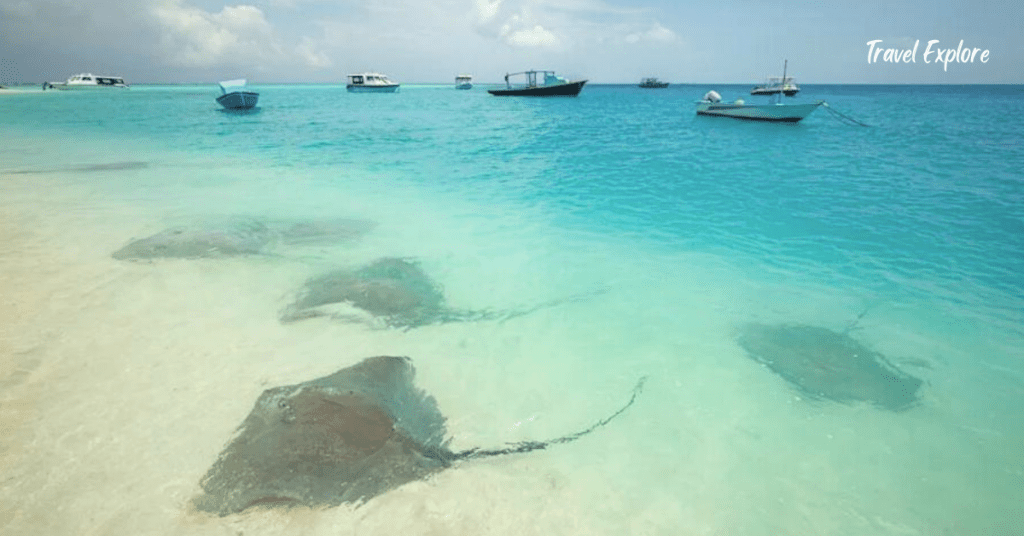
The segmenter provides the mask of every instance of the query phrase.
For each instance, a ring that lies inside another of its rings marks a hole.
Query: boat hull
[[[394,93],[398,91],[400,86],[399,84],[385,85],[358,85],[348,84],[346,87],[349,92],[358,93]]]
[[[540,97],[553,96],[577,96],[581,91],[584,85],[587,81],[583,80],[562,84],[506,89],[489,89],[488,92],[495,96],[536,96]]]
[[[696,113],[700,115],[726,117],[747,120],[777,122],[797,122],[805,118],[819,106],[820,102],[805,104],[744,104],[699,102]]]
[[[255,92],[243,91],[227,93],[216,98],[217,102],[227,109],[251,109],[257,105],[259,94]]]
[[[456,84],[455,88],[461,90],[468,90],[472,88],[473,87],[472,83],[464,83],[460,84]]]

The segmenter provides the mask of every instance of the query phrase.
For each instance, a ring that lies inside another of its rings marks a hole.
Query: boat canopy
[[[247,82],[246,79],[234,79],[236,80],[223,81],[219,83],[221,89],[223,94],[226,94],[231,92],[244,91]]]

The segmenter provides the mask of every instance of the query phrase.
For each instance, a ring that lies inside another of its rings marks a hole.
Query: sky
[[[588,79],[594,83],[634,83],[646,75],[677,83],[754,83],[781,74],[784,60],[799,83],[1007,83],[1024,84],[1024,2],[1013,0],[968,3],[964,0],[863,0],[831,4],[805,0],[731,0],[696,2],[681,0],[165,0],[0,0],[0,84],[57,82],[79,72],[121,76],[131,83],[184,83],[246,78],[252,83],[299,82],[344,83],[347,73],[377,70],[402,83],[450,83],[459,72],[473,74],[478,82],[500,82],[506,72],[549,68],[570,79]],[[972,61],[942,63],[924,55],[930,40],[933,48],[979,48]],[[911,49],[913,63],[886,62],[884,50],[874,62],[869,61],[869,40],[882,49]]]

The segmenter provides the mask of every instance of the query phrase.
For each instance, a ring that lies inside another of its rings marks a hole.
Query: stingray
[[[187,259],[221,257],[257,254],[271,241],[272,234],[269,228],[263,223],[257,220],[239,220],[226,223],[209,225],[174,227],[145,238],[134,240],[112,254],[113,258],[120,260],[148,260],[162,258],[180,258]]]
[[[448,307],[441,287],[422,270],[417,262],[407,259],[387,257],[379,259],[358,269],[340,269],[308,279],[294,302],[285,308],[281,315],[282,323],[323,316],[353,321],[381,321],[388,327],[409,329],[431,324],[464,321],[505,320],[530,313],[541,308],[579,300],[598,292],[554,300],[531,307],[513,311],[459,310]],[[339,305],[359,310],[354,314],[336,311]],[[371,319],[364,318],[367,313]]]
[[[191,501],[196,510],[224,516],[257,507],[264,508],[303,506],[330,507],[346,503],[360,503],[409,482],[423,479],[462,460],[527,452],[575,440],[610,422],[632,405],[643,386],[643,379],[637,384],[628,403],[613,414],[582,431],[544,442],[528,441],[488,450],[474,448],[456,452],[449,450],[444,418],[434,398],[413,385],[414,369],[409,358],[383,356],[370,358],[330,375],[300,384],[266,389],[225,449],[199,483],[203,491]]]
[[[139,161],[126,161],[124,162],[115,162],[73,166],[65,168],[51,168],[37,169],[17,170],[6,172],[12,174],[32,174],[43,173],[66,172],[73,172],[84,173],[102,171],[119,171],[126,170],[143,169],[148,167],[150,163]]]
[[[352,241],[362,236],[374,228],[376,223],[365,220],[342,219],[308,220],[267,220],[259,218],[232,218],[225,221],[170,228],[148,237],[134,240],[111,255],[117,260],[149,260],[161,258],[182,258],[187,259],[225,257],[245,255],[267,254],[272,245],[321,245]]]
[[[814,400],[829,400],[842,403],[866,402],[886,410],[899,411],[909,409],[918,403],[918,391],[923,381],[899,370],[880,353],[867,348],[845,333],[838,333],[822,327],[783,324],[777,325],[750,324],[742,328],[738,341],[751,358],[761,363],[797,388],[807,398]]]

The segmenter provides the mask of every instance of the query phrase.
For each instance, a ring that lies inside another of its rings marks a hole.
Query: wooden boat
[[[639,85],[640,88],[667,88],[670,84],[667,82],[663,82],[654,77],[646,77],[648,78],[643,78]]]
[[[246,90],[246,79],[227,80],[219,83],[222,93],[216,100],[220,104],[226,109],[239,110],[251,109],[255,107],[258,101],[259,93]]]
[[[496,96],[577,96],[587,80],[574,81],[570,82],[563,78],[555,75],[555,71],[537,71],[533,70],[516,73],[505,74],[506,89],[488,89],[489,93]],[[510,81],[510,77],[524,75],[525,83],[514,86]],[[544,75],[540,83],[538,83],[538,74]]]

